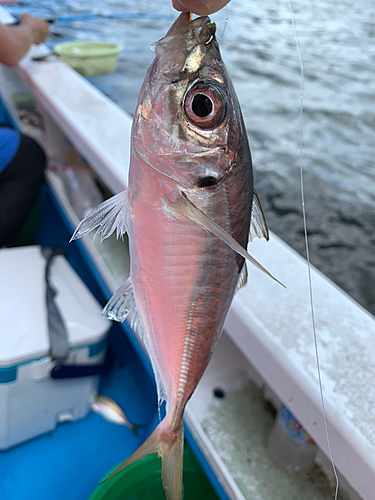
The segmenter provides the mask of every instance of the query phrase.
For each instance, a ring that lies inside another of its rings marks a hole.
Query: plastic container
[[[307,471],[314,461],[318,450],[318,447],[313,440],[301,425],[283,404],[280,409],[275,423],[270,435],[268,445],[268,452],[271,459],[277,467],[291,474],[301,474]]]
[[[156,454],[148,456],[124,469],[103,484],[100,484],[88,500],[166,500],[161,477],[161,461]],[[184,455],[184,463],[183,478],[184,492],[183,496],[184,500],[217,500],[217,496],[190,449],[185,446]],[[117,466],[112,470],[108,474],[117,468]]]
[[[99,376],[91,376],[58,380],[51,378],[51,372],[56,363],[51,358],[47,314],[45,272],[46,260],[38,246],[0,250],[0,274],[1,278],[0,301],[0,450],[4,450],[37,436],[51,431],[60,423],[85,417],[90,410],[93,398],[98,388]],[[101,306],[63,256],[57,256],[51,265],[50,282],[56,292],[55,301],[66,326],[70,351],[64,365],[96,365],[103,361],[106,350],[106,336],[111,324],[101,317]]]
[[[111,73],[116,70],[118,62],[118,55],[124,49],[120,44],[96,41],[85,42],[70,42],[59,44],[54,47],[54,53],[63,58],[64,62],[73,68],[81,74],[88,77],[97,76]]]

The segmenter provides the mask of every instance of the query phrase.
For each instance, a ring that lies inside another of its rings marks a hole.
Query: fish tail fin
[[[160,454],[162,461],[162,480],[167,500],[182,500],[183,485],[182,484],[183,462],[184,434],[182,422],[175,433],[174,439],[163,443],[162,450]]]
[[[157,453],[162,460],[162,478],[167,500],[182,500],[182,480],[183,458],[184,436],[182,422],[177,430],[171,433],[165,418],[156,428],[146,441],[122,464],[110,475],[102,482],[106,481],[123,469],[128,466],[150,454]]]
[[[101,484],[109,480],[113,476],[128,466],[132,464],[150,454],[160,453],[161,444],[159,435],[160,433],[160,423],[153,432],[145,442],[125,461],[112,473],[104,480]]]

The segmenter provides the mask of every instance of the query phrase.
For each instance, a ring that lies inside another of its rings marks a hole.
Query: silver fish
[[[130,423],[125,414],[119,405],[113,400],[107,396],[101,394],[97,394],[91,406],[92,411],[98,414],[106,420],[111,423],[125,426],[132,430],[138,436],[138,429],[140,426]]]

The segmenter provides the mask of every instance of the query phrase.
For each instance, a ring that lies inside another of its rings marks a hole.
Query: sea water
[[[375,16],[375,3],[371,0],[350,1],[346,0],[292,0],[305,70],[304,112],[303,117],[305,191],[308,229],[312,263],[371,312],[375,314]],[[222,54],[239,96],[252,149],[256,186],[270,229],[304,256],[304,244],[299,173],[299,132],[300,70],[287,0],[232,0],[227,9],[228,21],[221,44]],[[148,46],[165,34],[172,22],[160,20],[99,20],[52,25],[48,45],[73,40],[109,40],[122,43],[125,48],[120,57],[119,69],[114,74],[90,79],[90,81],[132,115],[144,76],[154,54]],[[64,0],[47,0],[37,6],[32,0],[24,0],[9,8],[15,15],[25,10],[46,17],[91,13],[148,12],[176,15],[168,0]],[[224,26],[226,13],[224,9],[213,17],[217,23],[219,40]]]

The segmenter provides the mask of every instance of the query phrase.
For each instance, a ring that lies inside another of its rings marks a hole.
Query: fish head
[[[186,190],[192,191],[215,186],[228,176],[246,143],[251,167],[251,159],[241,112],[235,91],[222,60],[217,40],[215,36],[216,26],[207,16],[190,20],[190,14],[182,13],[165,36],[155,44],[155,58],[147,74],[141,91],[134,121],[133,136],[133,150],[153,168]]]

